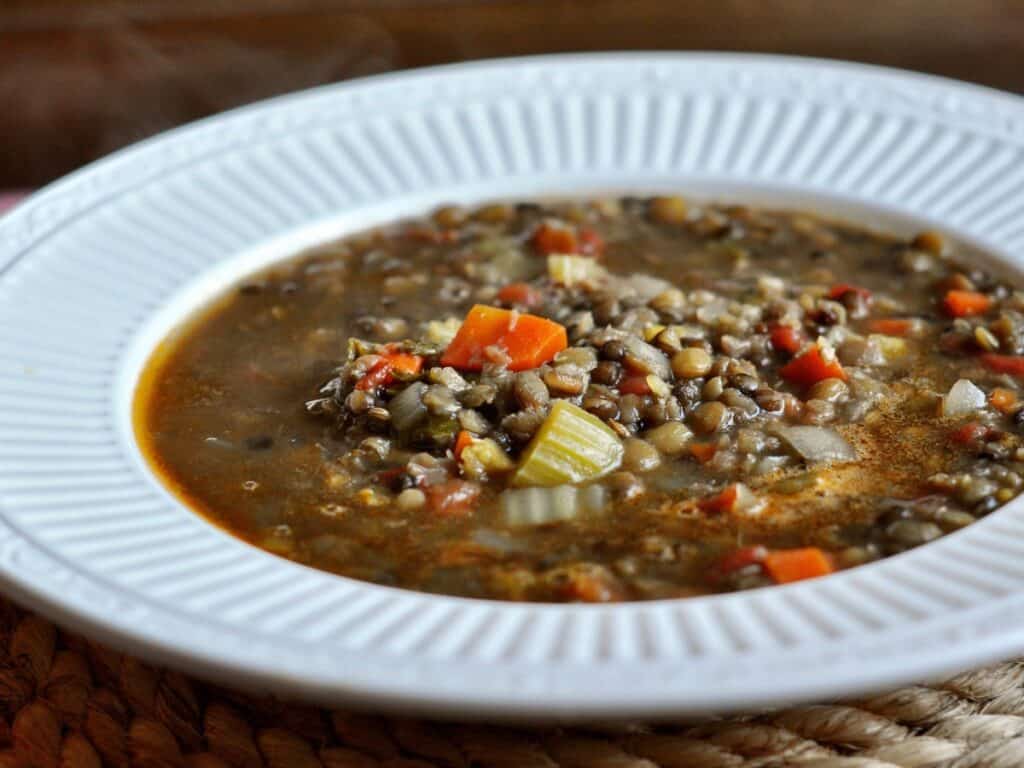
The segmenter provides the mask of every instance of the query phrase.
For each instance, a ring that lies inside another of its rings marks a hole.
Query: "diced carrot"
[[[985,294],[976,291],[962,290],[948,290],[942,302],[944,311],[952,317],[967,317],[983,314],[989,310],[992,304],[992,299]]]
[[[421,356],[404,353],[390,352],[385,352],[380,359],[355,385],[356,389],[365,390],[370,390],[390,384],[395,378],[395,373],[413,376],[419,373],[422,367],[423,360]]]
[[[579,230],[578,241],[579,250],[582,255],[598,258],[603,254],[605,247],[605,241],[595,230],[586,227]]]
[[[843,295],[850,292],[855,293],[869,300],[872,295],[871,291],[865,288],[849,284],[841,283],[833,286],[830,290],[828,295],[830,299],[836,300],[841,299]]]
[[[816,345],[792,360],[780,369],[780,374],[788,381],[803,386],[810,386],[822,380],[829,378],[847,379],[847,375],[838,361],[831,355],[827,355],[820,346]]]
[[[911,335],[916,323],[915,319],[907,318],[881,318],[870,321],[868,328],[871,332],[891,336],[904,337]]]
[[[578,241],[576,235],[572,229],[565,225],[549,222],[544,222],[537,228],[532,237],[531,241],[535,249],[543,255],[555,253],[570,254],[577,253],[579,249]]]
[[[618,388],[621,393],[626,394],[646,395],[652,393],[646,375],[627,375],[619,383]]]
[[[951,439],[953,442],[961,445],[965,445],[980,440],[986,440],[991,432],[991,428],[978,422],[967,422],[952,432]]]
[[[702,463],[706,463],[712,459],[717,451],[717,445],[713,443],[694,443],[689,446],[689,451],[696,459]]]
[[[771,344],[774,349],[792,355],[797,353],[803,344],[804,340],[802,333],[797,329],[790,326],[777,326],[771,331],[770,338]]]
[[[496,346],[506,352],[509,358],[508,368],[514,372],[535,368],[549,361],[567,346],[567,336],[565,328],[556,322],[541,317],[483,305],[475,305],[470,310],[455,336],[443,354],[441,364],[465,370],[481,370],[486,359],[485,352],[487,347]]]
[[[423,488],[429,508],[436,516],[448,518],[466,516],[474,511],[476,501],[482,491],[478,484],[458,479],[454,479]]]
[[[727,512],[731,510],[735,504],[739,496],[739,490],[736,483],[728,486],[716,495],[702,499],[697,502],[698,508],[705,512],[714,513]]]
[[[1004,414],[1008,414],[1013,412],[1018,403],[1018,399],[1016,394],[1013,390],[1001,387],[996,387],[991,393],[989,397],[990,402],[994,408]]]
[[[391,371],[410,376],[418,374],[422,368],[423,360],[422,356],[404,353],[392,353],[388,355],[388,359]]]
[[[503,303],[507,304],[524,306],[528,308],[533,308],[539,305],[542,301],[542,295],[539,290],[527,283],[521,282],[504,285],[497,293],[497,298]]]
[[[980,356],[980,360],[983,366],[996,373],[1008,374],[1014,376],[1024,376],[1024,356],[1007,355],[994,353],[985,353]]]
[[[461,430],[458,434],[455,443],[453,451],[455,459],[458,461],[460,458],[463,450],[467,447],[472,444],[475,437],[472,433],[466,430]]]
[[[768,552],[763,561],[766,572],[778,585],[801,580],[823,576],[833,572],[834,566],[826,553],[818,547],[806,547],[796,549],[776,550]]]
[[[764,546],[758,545],[736,549],[723,556],[715,565],[715,572],[723,576],[751,565],[761,563],[769,552]]]

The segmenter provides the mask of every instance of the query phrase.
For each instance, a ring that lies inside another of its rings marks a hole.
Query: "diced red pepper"
[[[734,506],[739,496],[739,490],[736,483],[728,486],[716,495],[702,499],[697,502],[698,508],[709,513],[720,513],[730,511]]]
[[[429,509],[437,516],[445,518],[462,517],[469,515],[475,510],[476,502],[481,492],[480,486],[475,483],[457,479],[453,479],[436,485],[428,486],[423,489],[426,496]]]
[[[951,438],[953,442],[962,445],[966,445],[981,440],[986,440],[992,432],[990,427],[977,422],[967,422],[958,428],[952,433]]]
[[[579,247],[577,237],[573,230],[565,225],[549,222],[544,222],[537,228],[532,237],[531,241],[535,249],[543,255],[548,255],[553,253],[572,254],[579,252]]]
[[[942,302],[944,312],[953,317],[966,317],[980,315],[988,311],[993,303],[991,298],[985,294],[976,291],[964,290],[948,290]]]
[[[420,372],[423,362],[423,357],[406,353],[386,352],[381,355],[381,359],[355,384],[356,389],[365,390],[372,390],[389,384],[393,382],[397,373],[413,376]]]
[[[770,332],[770,340],[773,348],[778,351],[787,353],[791,355],[796,354],[803,345],[804,341],[803,334],[797,329],[790,326],[777,326]]]
[[[860,295],[866,300],[870,300],[872,296],[872,292],[865,288],[849,284],[841,283],[833,286],[830,290],[828,295],[830,299],[837,300],[841,299],[844,295],[851,292]]]
[[[1013,376],[1024,376],[1024,356],[1007,355],[994,353],[985,353],[980,356],[980,360],[983,366],[993,372],[1007,374]]]
[[[736,549],[723,556],[716,564],[715,570],[718,574],[726,575],[751,565],[761,563],[769,551],[764,546],[758,545]]]
[[[554,321],[534,315],[481,305],[477,305],[471,308],[455,337],[442,355],[441,364],[465,370],[481,370],[486,359],[485,351],[488,346],[497,346],[507,353],[509,360],[508,368],[514,372],[535,368],[549,361],[568,345],[566,329]]]
[[[652,393],[646,375],[627,375],[619,383],[618,388],[621,393],[626,394],[646,395]]]
[[[802,354],[792,360],[780,369],[780,373],[786,380],[798,385],[808,387],[822,380],[830,378],[847,379],[847,375],[838,361],[832,356],[827,357],[820,346],[815,345]]]
[[[531,309],[539,306],[542,302],[543,297],[539,290],[527,283],[521,282],[504,285],[498,292],[497,297],[501,302],[506,304],[523,306]]]
[[[578,242],[579,250],[582,255],[598,258],[602,255],[605,249],[605,241],[596,231],[586,226],[579,231]]]

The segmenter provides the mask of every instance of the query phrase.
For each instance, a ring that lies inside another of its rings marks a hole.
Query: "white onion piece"
[[[583,512],[594,512],[602,510],[607,502],[605,489],[599,485],[592,485],[581,488],[571,485],[560,485],[551,487],[533,487],[506,490],[501,494],[500,501],[506,524],[513,527],[526,526],[540,526],[573,519]]]
[[[676,289],[675,285],[661,278],[640,273],[620,278],[616,281],[619,286],[632,291],[642,300],[646,302],[658,295],[667,291]]]
[[[856,451],[834,428],[817,426],[779,426],[774,430],[775,434],[803,459],[811,463],[856,460],[857,456]]]
[[[427,388],[423,382],[413,382],[393,398],[388,405],[392,425],[401,432],[406,431],[415,426],[427,416],[427,409],[422,400],[422,396]]]
[[[967,415],[983,408],[987,402],[984,392],[967,379],[961,379],[954,383],[949,392],[943,399],[941,412],[943,417],[955,417]]]
[[[734,515],[742,516],[750,518],[756,518],[766,509],[767,505],[766,501],[754,493],[744,483],[735,483],[736,497],[734,502],[730,511]]]

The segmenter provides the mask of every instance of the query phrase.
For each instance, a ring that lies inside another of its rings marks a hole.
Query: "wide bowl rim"
[[[1024,602],[1005,595],[983,606],[961,605],[962,628],[944,627],[953,639],[907,654],[900,645],[914,641],[911,632],[888,629],[873,638],[844,637],[814,649],[815,654],[840,660],[841,672],[816,680],[793,680],[783,691],[762,686],[738,702],[735,688],[651,692],[642,685],[626,691],[620,683],[642,669],[647,680],[686,663],[700,663],[701,656],[658,655],[646,660],[574,659],[571,640],[558,652],[568,656],[517,661],[505,671],[504,685],[529,677],[531,682],[518,695],[484,684],[483,671],[502,667],[503,661],[446,660],[465,671],[459,684],[443,691],[423,685],[423,668],[390,678],[381,676],[386,663],[364,673],[351,668],[326,678],[322,661],[314,674],[298,660],[277,669],[239,653],[240,645],[253,639],[233,632],[218,638],[211,623],[192,639],[181,633],[192,621],[180,618],[155,632],[134,630],[80,600],[69,601],[56,580],[45,585],[37,572],[30,579],[14,567],[18,559],[0,554],[0,578],[15,595],[56,620],[130,652],[236,684],[264,686],[322,701],[477,717],[556,717],[661,716],[770,704],[790,699],[844,694],[946,672],[1013,652],[1024,638]],[[925,75],[849,63],[775,56],[692,53],[628,53],[558,55],[481,61],[383,75],[283,96],[184,126],[100,160],[38,192],[0,222],[0,284],[22,255],[38,247],[39,232],[60,230],[62,219],[85,209],[60,206],[83,187],[101,190],[127,166],[147,164],[153,154],[183,152],[180,146],[215,131],[228,132],[252,119],[285,114],[331,97],[363,92],[362,99],[371,98],[377,85],[435,89],[445,98],[452,80],[468,74],[485,80],[529,70],[546,78],[614,63],[657,71],[659,67],[724,67],[739,74],[748,69],[801,78],[863,76],[871,80],[927,85],[956,96],[995,103],[993,114],[1021,117],[1024,111],[1018,98],[989,89]],[[528,613],[532,620],[563,619],[596,622],[594,632],[607,632],[607,622],[631,621],[651,603],[599,606],[534,605],[513,607],[506,603],[449,598],[402,591],[395,599],[413,606],[437,605],[442,621],[452,603],[498,606],[501,613]],[[241,253],[239,264],[283,254],[273,249],[296,245],[295,233],[344,229],[338,217],[329,218],[288,231],[280,242],[257,257]],[[5,529],[0,538],[12,552],[39,545],[9,514],[0,482],[0,501]],[[769,652],[755,648],[751,654],[779,661],[788,670],[800,668],[811,649],[799,644]],[[612,666],[618,686],[606,700],[593,697],[600,686],[585,685],[588,676],[601,675]],[[894,558],[888,573],[942,551],[941,543]],[[854,668],[848,661],[881,644],[887,649],[870,669]],[[746,596],[703,598],[714,606],[749,602]],[[390,590],[350,581],[352,600],[367,591]],[[112,590],[113,605],[119,603],[118,584],[99,581],[91,589]],[[583,173],[581,187],[618,176]],[[771,588],[780,595],[809,593],[800,585]],[[1006,618],[999,630],[981,629],[994,613]],[[412,660],[421,665],[442,664],[428,654]],[[4,237],[20,227],[33,235],[26,237]],[[1022,509],[1013,502],[992,518],[1005,519],[1004,511]],[[402,201],[405,207],[418,205],[429,196]],[[131,367],[119,359],[119,376]],[[76,568],[58,558],[58,567]],[[830,197],[842,208],[840,193]],[[862,569],[866,578],[874,565]],[[91,204],[103,205],[100,195]]]

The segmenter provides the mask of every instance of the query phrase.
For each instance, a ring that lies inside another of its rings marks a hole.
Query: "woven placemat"
[[[447,768],[773,768],[785,766],[835,766],[839,768],[1017,768],[1024,765],[1024,661],[1012,661],[960,675],[939,685],[915,686],[853,703],[807,706],[746,718],[732,718],[694,726],[634,726],[613,731],[585,728],[534,730],[366,716],[256,698],[153,667],[58,628],[0,598],[0,768]]]

